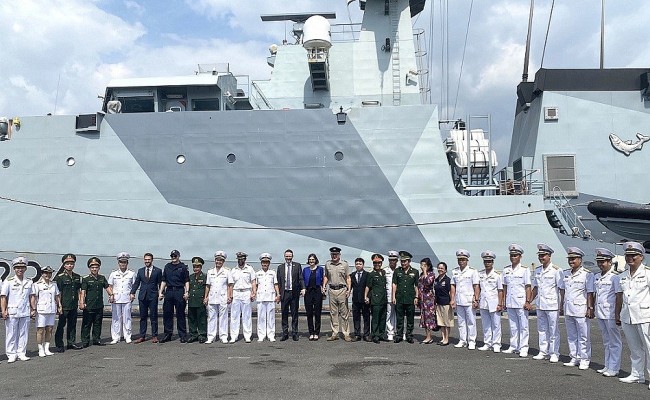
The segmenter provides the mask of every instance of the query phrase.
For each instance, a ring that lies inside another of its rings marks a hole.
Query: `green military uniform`
[[[188,342],[192,342],[197,340],[202,343],[207,339],[207,319],[206,308],[203,302],[205,291],[207,276],[202,270],[199,274],[191,274],[189,284],[188,313],[189,332],[190,336]]]
[[[404,316],[407,320],[406,335],[408,341],[413,342],[412,334],[414,326],[415,306],[414,301],[416,297],[416,289],[418,284],[419,272],[411,266],[405,271],[402,267],[396,269],[393,275],[393,279],[392,283],[396,285],[395,296],[396,303],[395,305],[397,321],[397,331],[395,341],[400,342],[404,333]]]
[[[81,276],[73,272],[70,276],[65,272],[60,272],[53,280],[57,285],[61,294],[62,312],[59,318],[55,335],[55,345],[60,349],[64,347],[63,338],[64,329],[67,323],[67,342],[68,346],[75,344],[76,338],[76,328],[78,313],[79,291],[81,287]]]
[[[107,279],[102,275],[93,276],[90,274],[82,278],[81,286],[81,290],[85,292],[85,307],[82,314],[81,340],[84,347],[90,345],[90,333],[92,327],[92,336],[93,344],[101,344],[100,340],[104,306],[103,291],[109,287]]]
[[[371,307],[371,333],[372,339],[376,342],[383,339],[386,331],[387,301],[386,278],[385,270],[374,270],[369,273],[367,280],[368,296]]]

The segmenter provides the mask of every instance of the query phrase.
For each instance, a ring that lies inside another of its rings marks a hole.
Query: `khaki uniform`
[[[325,263],[325,274],[328,280],[329,290],[329,301],[331,322],[332,336],[338,336],[339,329],[345,337],[349,337],[349,309],[348,300],[346,295],[349,266],[347,262],[342,260],[335,264],[330,260]]]

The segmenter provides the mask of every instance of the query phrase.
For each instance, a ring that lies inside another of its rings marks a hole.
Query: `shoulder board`
[[[563,272],[569,272],[570,273],[571,272],[571,268],[566,268],[568,269],[564,269]]]
[[[558,265],[552,264],[552,266],[555,270],[559,270],[561,268],[557,266]]]
[[[643,267],[647,270],[650,270],[650,266],[643,265],[645,266]]]
[[[501,274],[501,271],[499,271],[493,270],[493,272],[499,275]]]
[[[7,278],[6,281],[11,281],[15,279],[15,276],[14,276]]]
[[[610,268],[611,273],[615,275],[619,275],[621,272],[617,270],[613,269],[615,268]],[[650,268],[646,267],[646,268],[650,269]]]
[[[91,277],[91,274],[89,274],[85,276],[81,279],[85,279]]]
[[[479,271],[479,273],[485,273],[486,272],[484,268],[483,270]]]
[[[473,270],[475,270],[475,268],[474,268],[470,266],[469,265],[468,269]]]

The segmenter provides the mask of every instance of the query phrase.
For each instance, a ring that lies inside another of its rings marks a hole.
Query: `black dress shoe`
[[[75,344],[69,344],[68,346],[67,344],[67,349],[76,350],[81,350],[82,348],[82,347]]]
[[[299,338],[298,334],[293,334],[292,337],[293,341],[298,341],[299,339]]]
[[[197,341],[202,344],[206,342],[206,339],[205,338],[201,338]]]
[[[379,338],[376,338],[376,337],[372,339],[372,343],[373,342],[377,344],[381,343],[380,342]]]
[[[82,348],[87,348],[91,345],[88,343],[83,343],[82,346]]]
[[[185,338],[181,338],[180,341],[182,343],[186,343],[189,341]]]
[[[411,337],[409,337],[405,340],[409,343],[414,343],[414,339]]]
[[[192,337],[192,338],[189,339],[185,342],[189,343],[192,343],[196,341],[197,341],[197,339]],[[181,339],[181,342],[183,342],[183,339]]]
[[[362,339],[366,342],[371,342],[371,341],[370,337],[366,336]]]
[[[93,345],[100,346],[105,346],[105,343],[103,343],[100,341],[97,341],[93,342]]]
[[[284,341],[288,340],[289,336],[287,335],[283,335],[280,340],[280,341]]]
[[[165,343],[171,341],[172,337],[171,335],[165,335],[160,341],[161,343]]]
[[[394,343],[399,343],[403,340],[402,339],[400,336],[399,338],[395,338],[394,341]]]
[[[62,347],[57,347],[57,348],[56,352],[60,353],[64,353],[65,351],[65,347],[61,346]]]

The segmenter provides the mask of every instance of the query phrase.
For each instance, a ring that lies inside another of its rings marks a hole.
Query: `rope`
[[[0,200],[51,210],[103,218],[113,219],[156,224],[189,227],[213,228],[222,229],[266,230],[300,231],[323,230],[351,230],[374,229],[398,228],[443,225],[488,220],[521,216],[544,212],[544,210],[535,210],[478,217],[451,220],[431,222],[392,224],[366,225],[328,226],[245,226],[191,223],[159,220],[113,215],[59,207],[0,196]]]
[[[473,5],[473,0],[471,0],[470,6],[467,25],[465,39],[462,56],[459,75],[457,86],[456,95],[452,116],[452,120],[455,119],[455,115],[458,99],[459,90],[462,76],[464,63],[464,59],[466,54],[466,49],[470,27],[472,13]]]
[[[545,38],[540,66],[541,69],[543,66],[544,58],[547,44],[550,27],[553,12],[555,0],[553,0],[551,6],[547,28]]]

